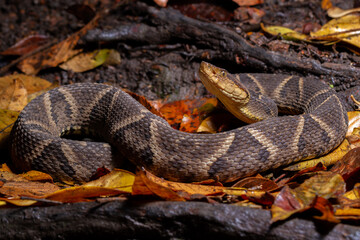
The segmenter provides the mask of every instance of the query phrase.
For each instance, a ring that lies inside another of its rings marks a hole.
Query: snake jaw
[[[206,62],[202,62],[200,66],[199,71],[200,78],[205,87],[213,94],[216,96],[226,105],[227,104],[223,102],[230,102],[234,105],[244,105],[248,102],[250,98],[250,94],[246,87],[239,82],[233,75],[229,73],[224,69],[215,66],[211,64]]]

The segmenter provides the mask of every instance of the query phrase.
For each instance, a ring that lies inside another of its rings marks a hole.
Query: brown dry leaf
[[[6,163],[3,163],[0,168],[0,171],[11,172],[12,172],[10,168],[8,167]]]
[[[172,181],[165,180],[154,175],[149,172],[145,173],[147,179],[151,180],[150,181],[162,186],[170,189],[176,192],[178,191],[182,191],[186,192],[190,195],[194,194],[211,195],[215,195],[222,194],[224,189],[224,187],[217,186],[201,185],[189,183],[174,182]]]
[[[33,197],[37,197],[57,191],[60,188],[54,184],[48,183],[32,182],[26,179],[19,175],[4,171],[0,173],[0,178],[4,180],[4,184],[0,189],[0,194],[10,197],[14,198],[22,196]]]
[[[53,183],[53,179],[49,174],[41,172],[39,171],[31,170],[25,173],[21,174],[20,175],[20,176],[30,181],[43,182],[49,182]]]
[[[38,198],[43,198],[48,200],[57,201],[65,203],[70,203],[87,201],[91,201],[95,200],[93,198],[99,197],[110,196],[114,196],[122,194],[127,194],[126,192],[119,190],[111,188],[100,187],[94,186],[76,186],[78,187],[73,187],[60,190],[57,191],[40,197]]]
[[[314,218],[321,220],[330,222],[335,223],[339,223],[340,221],[334,217],[334,210],[331,204],[327,199],[320,197],[317,196],[314,200],[312,204],[312,208],[316,209],[322,213],[322,215],[320,216],[314,216]]]
[[[135,191],[132,192],[133,195],[140,194],[142,189],[145,193],[148,193],[148,191],[142,187],[144,184],[147,188],[149,190],[154,194],[165,200],[178,201],[185,201],[185,199],[179,195],[174,191],[170,188],[161,184],[159,184],[159,181],[155,181],[157,180],[162,180],[160,179],[153,175],[148,172],[138,170],[136,176],[141,179],[143,183],[141,184],[139,180],[137,182],[135,179],[136,186],[134,183]],[[137,185],[142,186],[141,190]]]
[[[130,193],[132,192],[132,187],[134,183],[135,177],[136,176],[132,173],[124,170],[118,169],[114,169],[113,171],[106,175],[101,177],[98,179],[84,184],[83,186],[93,186],[109,188],[115,188],[122,191]]]
[[[31,35],[26,37],[18,42],[17,43],[6,50],[2,52],[0,52],[1,55],[23,55],[28,53],[47,43],[48,41],[48,37],[44,35],[40,35],[39,34],[35,35]]]
[[[261,4],[265,1],[261,0],[234,0],[232,1],[236,3],[240,6],[252,6]]]
[[[338,162],[329,170],[333,172],[340,174],[344,179],[345,180],[347,185],[347,189],[351,189],[354,185],[355,183],[359,182],[360,176],[359,174],[360,170],[360,148],[355,148],[350,151]]]
[[[292,164],[284,169],[284,170],[289,171],[297,171],[302,170],[308,168],[314,167],[318,164],[321,163],[326,167],[334,164],[343,158],[350,150],[350,145],[347,139],[345,139],[337,148],[326,155],[318,158],[305,161],[297,162],[299,163]]]
[[[27,91],[21,79],[14,79],[12,83],[0,92],[0,109],[5,109],[7,110],[20,112],[27,104]]]
[[[18,64],[18,68],[25,73],[30,75],[34,75],[38,73],[42,69],[50,67],[57,67],[60,63],[64,62],[78,53],[82,50],[74,50],[75,46],[76,46],[78,41],[87,31],[95,26],[100,16],[98,13],[87,25],[85,25],[82,29],[75,33],[70,36],[66,39],[46,50],[33,55],[26,59],[22,61]]]
[[[90,70],[99,66],[105,63],[109,57],[109,56],[113,56],[117,53],[120,57],[120,55],[116,50],[110,49],[101,49],[103,50],[98,50],[88,53],[84,53],[77,55],[69,60],[58,66],[61,68],[65,70],[70,70],[74,72],[84,72]],[[121,62],[116,62],[117,65]]]
[[[271,191],[278,188],[279,186],[273,181],[269,179],[262,177],[248,177],[240,180],[231,187],[245,188],[251,190]]]
[[[162,7],[166,7],[167,5],[168,0],[154,0],[154,1],[158,6]]]
[[[291,189],[287,186],[284,187],[276,197],[273,205],[271,209],[272,215],[272,222],[283,220],[295,213],[304,211],[312,207],[317,196],[326,199],[338,197],[345,193],[345,183],[342,177],[338,174],[330,172],[318,172],[317,174],[309,179],[305,180],[300,186],[294,189]]]

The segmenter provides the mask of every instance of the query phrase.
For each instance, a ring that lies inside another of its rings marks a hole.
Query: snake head
[[[272,100],[267,98],[247,89],[245,85],[234,75],[223,69],[206,62],[202,62],[199,69],[200,79],[207,89],[209,91],[217,97],[231,113],[239,119],[247,123],[251,123],[263,120],[272,117],[277,116],[277,106]]]
[[[209,91],[216,96],[226,105],[223,101],[227,102],[229,101],[236,104],[246,104],[249,100],[250,94],[246,87],[237,80],[236,77],[224,69],[215,66],[211,64],[206,62],[202,62],[200,66],[199,72],[200,78],[202,82],[207,89]]]

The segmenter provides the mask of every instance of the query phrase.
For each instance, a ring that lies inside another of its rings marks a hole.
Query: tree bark
[[[360,232],[360,227],[342,224],[335,225],[324,222],[293,218],[284,222],[270,224],[270,211],[222,204],[213,204],[198,202],[166,202],[162,201],[150,202],[144,202],[125,200],[103,203],[92,202],[88,203],[79,203],[45,207],[33,207],[17,209],[0,209],[0,239],[83,239],[84,237],[110,239],[122,239],[126,238],[137,239],[167,239],[171,238],[194,239],[233,239],[316,239],[358,239]]]

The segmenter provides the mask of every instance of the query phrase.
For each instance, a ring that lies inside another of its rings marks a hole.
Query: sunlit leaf
[[[325,166],[329,166],[334,164],[344,157],[350,150],[350,145],[347,139],[345,139],[337,148],[326,155],[318,158],[305,161],[297,162],[299,163],[292,164],[284,169],[284,170],[291,171],[297,171],[316,166],[318,163],[322,163]]]
[[[131,193],[132,191],[132,187],[135,179],[135,175],[133,173],[123,170],[119,169],[116,169],[104,176],[103,176],[98,179],[84,184],[83,186],[93,186],[109,188],[114,188],[127,192]]]
[[[272,221],[274,222],[279,220],[283,220],[295,213],[304,211],[314,206],[316,198],[319,197],[326,199],[338,197],[345,193],[345,183],[341,176],[337,174],[329,172],[319,172],[314,176],[309,179],[305,180],[300,186],[294,189],[291,189],[287,186],[284,187],[276,197],[273,205],[271,209],[272,215]]]
[[[109,56],[113,56],[113,60],[109,60],[109,62],[114,62],[114,56],[116,51],[118,56],[119,54],[116,50],[108,49],[101,49],[103,50],[98,50],[88,53],[84,53],[77,55],[59,66],[61,68],[66,70],[70,70],[74,72],[82,72],[90,70],[99,66],[105,63],[109,57]],[[121,62],[116,62],[117,65]]]
[[[27,104],[27,91],[21,79],[14,79],[13,82],[0,92],[0,109],[6,109],[12,111],[16,111],[20,112]]]
[[[283,39],[288,40],[297,41],[301,40],[304,41],[308,41],[308,36],[304,34],[299,33],[291,29],[285,27],[279,26],[267,26],[265,27],[262,23],[261,26],[262,30],[268,33],[269,34],[276,36],[278,35],[282,37]]]
[[[339,18],[352,13],[360,12],[360,8],[348,9],[345,10],[337,7],[336,6],[332,6],[334,7],[328,8],[327,13],[329,17],[334,18]]]

